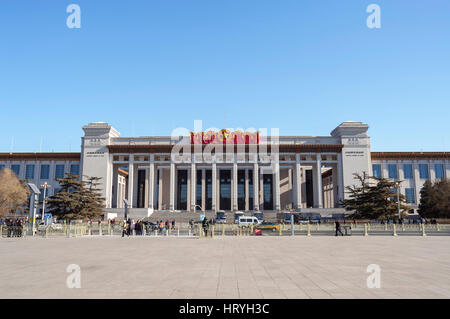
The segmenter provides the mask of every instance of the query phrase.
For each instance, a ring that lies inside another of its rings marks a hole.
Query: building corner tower
[[[81,153],[81,176],[100,177],[100,187],[102,190],[102,195],[105,199],[105,208],[111,208],[112,188],[112,162],[110,158],[108,146],[111,144],[113,138],[120,137],[120,133],[114,129],[111,125],[103,122],[99,122],[95,123],[91,123],[83,127],[84,135],[82,138]]]

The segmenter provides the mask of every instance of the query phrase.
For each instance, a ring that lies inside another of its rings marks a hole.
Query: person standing
[[[127,223],[127,236],[130,236],[131,234],[131,228],[132,222],[130,218],[128,218]]]
[[[127,234],[127,221],[125,220],[123,220],[122,227],[122,237],[126,236],[124,235]]]
[[[170,221],[168,218],[165,224],[165,229],[168,230],[170,229]]]
[[[193,233],[194,227],[194,223],[193,219],[190,219],[189,224],[191,232]]]
[[[205,237],[209,236],[208,235],[209,225],[209,222],[206,217],[205,217],[202,223],[203,231],[204,229]]]
[[[338,220],[335,221],[335,225],[336,231],[335,236],[338,236],[338,231],[343,237],[343,233],[342,233],[340,224]]]

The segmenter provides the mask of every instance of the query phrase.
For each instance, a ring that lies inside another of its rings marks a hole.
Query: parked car
[[[260,222],[256,217],[252,216],[240,216],[239,219],[239,226],[242,226],[247,227],[251,225],[256,225],[260,224]]]
[[[280,226],[281,225],[270,222],[264,222],[260,224],[255,226],[255,229],[266,230],[272,230],[273,232],[278,231],[280,230]]]
[[[144,223],[145,227],[146,225],[147,231],[155,232],[153,231],[158,230],[159,230],[159,224],[154,223],[149,221],[145,222]]]
[[[51,230],[57,231],[61,231],[63,228],[62,224],[56,223],[48,223],[47,226],[44,222],[40,222],[38,226],[38,231],[46,231],[44,230],[48,227]]]
[[[261,224],[264,220],[264,214],[260,212],[256,213],[254,213],[253,216],[257,218],[260,222]]]
[[[223,211],[219,211],[217,212],[216,213],[216,223],[221,224],[226,223],[226,213]]]
[[[234,223],[239,223],[239,218],[245,215],[244,214],[243,212],[237,212],[235,213],[234,214]]]

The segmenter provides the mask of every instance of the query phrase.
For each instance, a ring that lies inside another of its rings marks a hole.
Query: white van
[[[251,225],[257,225],[261,223],[255,216],[240,216],[239,219],[239,226],[243,226],[247,227]]]

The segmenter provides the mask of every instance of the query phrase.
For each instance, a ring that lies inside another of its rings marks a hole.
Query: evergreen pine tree
[[[419,213],[421,217],[428,218],[450,218],[450,179],[442,179],[437,181],[433,184],[429,181],[425,182],[420,192],[421,196],[418,213]]]
[[[358,185],[354,185],[346,187],[348,193],[350,194],[348,199],[342,200],[342,205],[349,211],[354,211],[349,217],[359,219],[363,218],[374,219],[389,219],[398,218],[398,202],[396,190],[398,182],[382,178],[371,177],[363,173],[362,175],[358,174],[354,174],[354,178],[359,181],[360,186]],[[404,205],[406,199],[404,195],[400,194],[400,207],[403,212],[409,209],[408,205]]]
[[[81,219],[85,220],[90,219],[96,219],[100,217],[104,214],[103,210],[104,206],[104,198],[100,196],[99,182],[102,178],[85,176],[85,180],[80,181],[78,176],[69,173],[65,178],[56,180],[60,183],[61,191],[49,198],[48,203],[49,212],[63,219]]]

